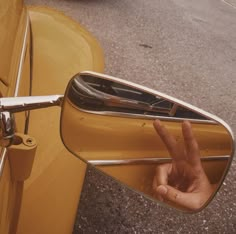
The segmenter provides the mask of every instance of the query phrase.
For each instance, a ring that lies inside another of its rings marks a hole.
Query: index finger
[[[168,130],[163,126],[159,120],[155,120],[153,124],[156,131],[166,146],[168,151],[169,152],[171,157],[176,160],[185,158],[183,151],[182,153],[175,138],[172,134],[170,134]]]

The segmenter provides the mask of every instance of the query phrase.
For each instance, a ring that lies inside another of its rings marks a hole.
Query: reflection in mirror
[[[113,80],[109,80],[85,74],[78,76],[72,81],[70,91],[67,93],[72,103],[84,110],[97,111],[103,111],[117,113],[140,114],[145,115],[156,116],[175,117],[182,118],[205,119],[205,117],[183,107],[175,103],[165,99],[155,94],[152,94],[117,82]]]
[[[197,211],[206,206],[222,183],[231,162],[233,151],[233,139],[229,127],[221,120],[190,105],[153,90],[117,78],[89,72],[84,72],[74,77],[69,84],[64,99],[61,118],[61,137],[66,147],[74,154],[81,159],[92,164],[97,168],[133,189],[154,199],[184,211]]]

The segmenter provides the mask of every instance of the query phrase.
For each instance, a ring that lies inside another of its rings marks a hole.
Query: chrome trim
[[[1,182],[1,177],[2,177],[5,164],[6,160],[6,156],[7,150],[6,148],[1,148],[0,157],[0,180]]]
[[[154,120],[158,118],[159,120],[170,121],[182,122],[186,120],[190,121],[192,123],[211,124],[218,124],[216,121],[212,120],[206,120],[194,119],[186,118],[168,117],[163,116],[155,115],[157,116],[139,114],[125,113],[120,112],[102,111],[90,111],[80,108],[76,106],[77,109],[83,112],[92,114],[101,115],[112,116],[130,118],[138,118],[150,120]],[[73,104],[72,104],[73,106],[75,105]]]
[[[36,109],[44,108],[54,106],[61,106],[62,101],[63,99],[63,95],[51,95],[47,96],[36,96],[18,97],[0,98],[0,112],[9,111],[7,112],[14,113],[19,112]]]
[[[14,95],[14,97],[18,96],[19,87],[22,74],[23,65],[25,56],[26,48],[27,37],[29,28],[29,16],[27,12],[26,24],[24,36],[22,49],[21,52],[19,65],[18,70],[16,84]]]
[[[166,163],[170,163],[172,160],[172,158],[140,158],[138,159],[132,159],[114,160],[88,160],[89,163],[95,166],[105,166],[124,165],[132,165],[149,164],[155,164],[160,163],[158,164]],[[228,155],[223,155],[221,156],[213,156],[201,157],[201,161],[212,161],[217,160],[224,161],[222,160],[227,160],[231,157]]]

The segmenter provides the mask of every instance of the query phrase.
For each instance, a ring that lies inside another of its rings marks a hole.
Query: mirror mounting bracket
[[[5,147],[9,147],[12,143],[14,138],[15,132],[15,123],[13,114],[19,112],[29,111],[32,110],[44,108],[56,106],[61,106],[63,99],[63,95],[51,95],[49,96],[34,96],[20,97],[16,97],[0,98],[0,146]]]

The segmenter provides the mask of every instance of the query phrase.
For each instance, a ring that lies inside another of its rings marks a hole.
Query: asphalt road
[[[100,42],[105,52],[106,73],[112,75],[148,86],[190,103],[208,111],[224,119],[236,133],[236,4],[236,0],[124,0],[26,0],[30,4],[47,5],[61,10],[79,22],[95,35]],[[213,202],[203,212],[193,215],[186,215],[154,203],[130,191],[92,169],[88,170],[79,208],[75,229],[75,233],[236,233],[236,164],[234,160],[231,169],[223,186]]]

